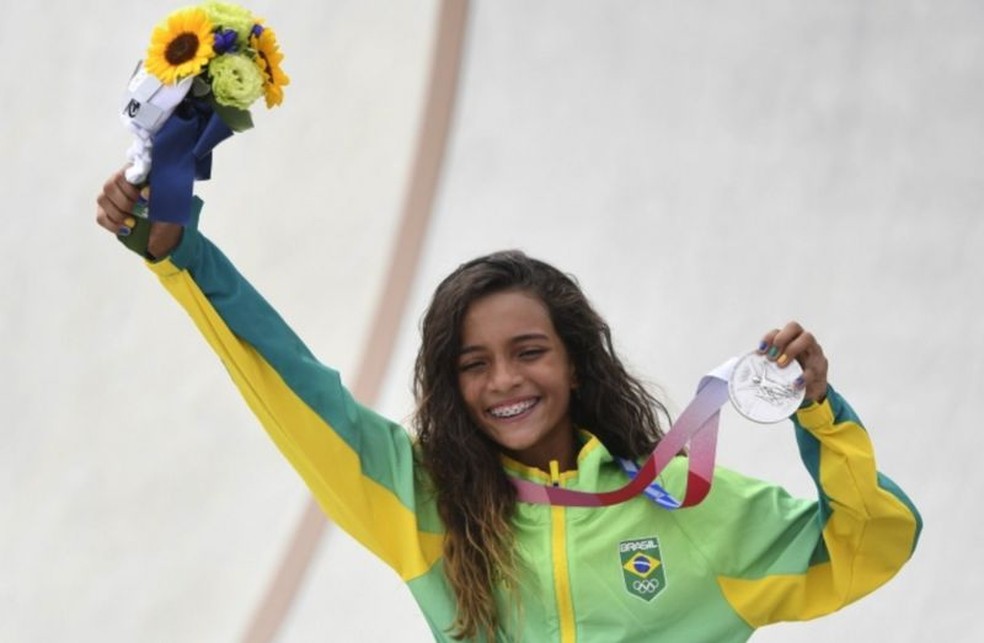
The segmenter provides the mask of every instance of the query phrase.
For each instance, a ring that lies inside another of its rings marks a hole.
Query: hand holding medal
[[[288,78],[279,66],[283,58],[274,32],[248,10],[233,4],[213,1],[175,11],[154,28],[145,62],[139,63],[130,81],[121,114],[122,121],[135,138],[127,153],[129,164],[125,172],[126,181],[141,188],[131,215],[123,218],[115,229],[121,241],[140,254],[146,254],[150,226],[148,221],[186,225],[201,204],[193,199],[193,182],[210,178],[212,149],[234,133],[253,127],[249,107],[262,96],[268,108],[280,105]]]
[[[775,365],[782,372],[792,368],[793,372],[802,371],[799,376],[789,380],[788,375],[783,376],[784,380],[790,381],[797,387],[802,388],[805,399],[816,402],[822,402],[826,396],[828,363],[822,349],[814,336],[796,322],[790,322],[781,329],[772,330],[764,336],[759,346],[758,353]]]

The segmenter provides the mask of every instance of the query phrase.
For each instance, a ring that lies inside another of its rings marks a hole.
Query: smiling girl
[[[670,512],[643,496],[600,509],[554,506],[519,502],[513,481],[518,478],[592,493],[622,487],[628,480],[617,458],[642,461],[663,437],[666,410],[620,363],[609,330],[572,278],[553,267],[512,250],[464,263],[439,285],[426,314],[414,373],[416,437],[353,400],[334,370],[322,365],[212,243],[194,229],[155,223],[151,231],[149,267],[194,320],[279,449],[301,475],[328,516],[391,567],[407,582],[437,640],[534,641],[742,641],[766,623],[812,618],[835,610],[887,582],[912,555],[922,523],[909,498],[876,469],[868,434],[850,406],[827,384],[827,361],[816,339],[794,322],[764,334],[759,349],[783,367],[796,360],[802,367],[806,401],[792,419],[805,468],[817,483],[817,499],[794,499],[781,488],[718,467],[709,496],[695,507]],[[97,222],[114,233],[126,223],[138,194],[118,173],[107,182],[97,200]],[[679,494],[686,484],[687,458],[674,458],[658,480],[670,493]]]

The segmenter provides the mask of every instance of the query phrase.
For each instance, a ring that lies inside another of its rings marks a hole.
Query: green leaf
[[[208,82],[203,79],[202,75],[194,76],[191,89],[191,93],[194,97],[201,98],[206,96],[211,93],[211,88]]]
[[[242,132],[253,127],[253,122],[249,111],[217,103],[213,101],[215,111],[231,130],[235,132]]]

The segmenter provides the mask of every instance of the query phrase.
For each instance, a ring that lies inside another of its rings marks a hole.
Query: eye
[[[470,360],[462,362],[458,366],[459,372],[467,372],[476,371],[483,367],[486,363],[482,360]]]
[[[534,360],[545,353],[547,349],[542,347],[531,347],[522,349],[518,354],[521,359],[528,361]]]

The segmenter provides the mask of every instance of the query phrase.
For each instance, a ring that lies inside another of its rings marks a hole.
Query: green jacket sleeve
[[[169,258],[149,264],[167,290],[183,306],[226,367],[238,389],[280,451],[303,478],[322,508],[334,521],[408,580],[425,573],[439,557],[442,536],[427,517],[427,500],[415,465],[412,441],[404,429],[357,403],[343,386],[338,373],[320,363],[269,304],[253,288],[214,245],[194,229],[186,229],[181,242]]]
[[[701,508],[701,529],[715,536],[698,545],[716,572],[722,594],[740,616],[753,627],[786,620],[804,620],[830,613],[878,588],[892,577],[912,555],[921,529],[921,518],[910,500],[893,482],[877,471],[870,438],[852,408],[831,388],[824,402],[800,410],[793,419],[801,456],[817,487],[818,497],[814,502],[793,498],[781,488],[721,469],[716,473],[712,492]]]

